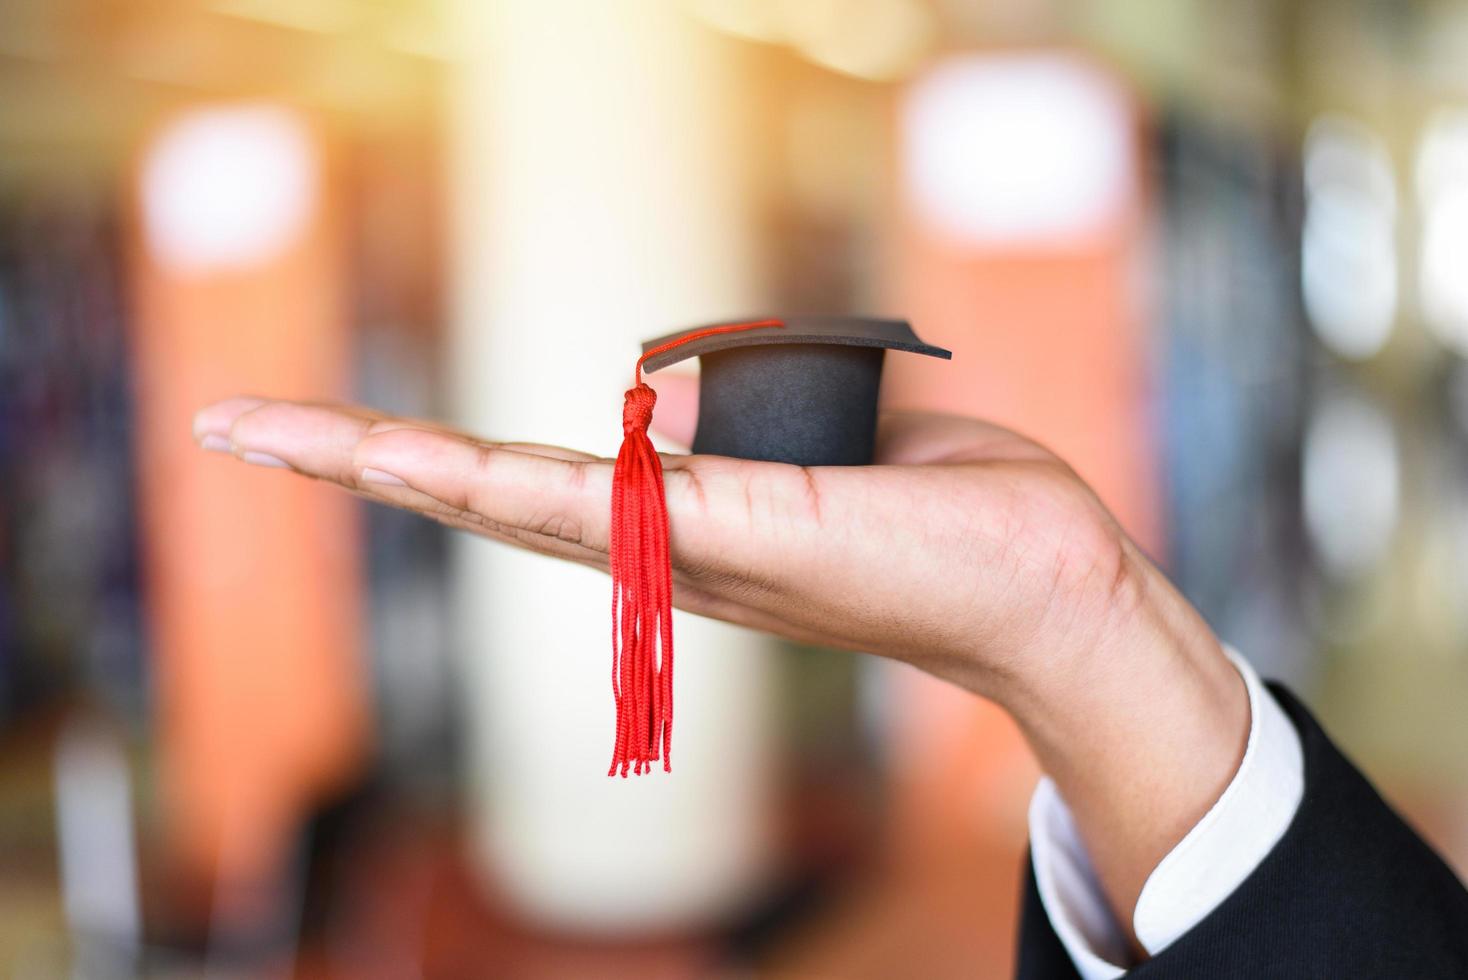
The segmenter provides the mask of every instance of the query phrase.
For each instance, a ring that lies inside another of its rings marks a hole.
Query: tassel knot
[[[626,392],[623,410],[623,434],[629,436],[636,432],[647,433],[657,398],[656,392],[645,383],[639,382],[636,386]]]

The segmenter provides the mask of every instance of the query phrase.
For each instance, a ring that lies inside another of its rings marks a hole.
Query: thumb
[[[659,373],[647,381],[657,393],[658,399],[651,427],[659,435],[681,447],[690,447],[693,441],[698,417],[699,391],[699,380],[695,375],[674,373]]]

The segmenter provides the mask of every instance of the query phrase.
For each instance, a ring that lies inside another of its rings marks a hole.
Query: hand
[[[1147,874],[1216,799],[1238,765],[1249,723],[1243,684],[1201,619],[1134,546],[1088,487],[1055,455],[1013,432],[976,420],[915,413],[887,413],[881,421],[875,466],[810,468],[707,456],[664,456],[676,605],[695,612],[814,644],[871,652],[910,663],[998,702],[1013,714],[1069,804],[1124,929]],[[606,567],[612,461],[543,445],[484,441],[428,423],[383,417],[366,409],[234,398],[202,410],[195,420],[195,438],[254,462],[271,462],[496,540],[596,567]],[[666,394],[657,419],[667,426],[671,400]]]
[[[675,601],[682,608],[807,642],[870,652],[913,662],[982,694],[995,695],[1008,678],[1105,632],[1112,618],[1126,616],[1140,599],[1134,549],[1083,483],[1051,453],[1005,430],[972,420],[898,413],[884,417],[876,467],[808,468],[704,456],[665,456],[665,478],[676,580]],[[544,445],[486,442],[425,423],[386,418],[362,409],[234,399],[200,413],[197,435],[225,436],[239,455],[266,453],[300,472],[489,537],[590,565],[605,566],[612,461]]]

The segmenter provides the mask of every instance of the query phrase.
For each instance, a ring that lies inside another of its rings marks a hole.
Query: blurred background
[[[996,709],[901,667],[772,641],[690,617],[680,622],[679,767],[637,782],[605,779],[611,733],[605,579],[358,503],[332,490],[195,450],[188,425],[195,407],[237,392],[363,402],[492,434],[616,452],[621,395],[641,338],[716,319],[800,310],[907,316],[926,340],[955,350],[951,365],[889,354],[886,401],[986,416],[1033,434],[1068,457],[1230,643],[1306,696],[1342,744],[1462,874],[1468,864],[1468,6],[1436,0],[625,0],[10,0],[0,8],[0,970],[9,976],[593,977],[1007,977],[1035,764]]]

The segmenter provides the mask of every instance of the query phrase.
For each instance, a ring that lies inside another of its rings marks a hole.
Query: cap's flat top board
[[[794,315],[780,318],[786,326],[756,328],[701,338],[673,348],[644,362],[644,371],[652,372],[688,358],[735,348],[789,344],[821,344],[886,348],[951,360],[951,351],[923,343],[905,320],[828,315]],[[645,352],[683,336],[709,327],[748,322],[743,319],[693,327],[644,342],[642,347]]]

